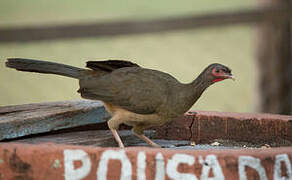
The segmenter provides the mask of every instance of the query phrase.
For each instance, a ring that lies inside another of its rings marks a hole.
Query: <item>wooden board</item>
[[[38,135],[33,137],[22,138],[17,140],[13,140],[9,142],[18,143],[38,144],[45,143],[54,143],[58,144],[77,145],[86,145],[104,147],[113,147],[117,146],[117,144],[112,134],[109,130],[92,130],[88,131],[82,131],[53,134]],[[120,131],[119,133],[121,137],[125,143],[125,145],[132,144],[137,144],[138,142],[142,142],[131,133],[131,131]]]
[[[110,115],[106,111],[103,105],[100,101],[79,100],[75,101],[70,101],[47,103],[30,104],[22,105],[0,107],[0,140],[22,137],[28,135],[41,133],[48,132],[56,130],[75,127],[85,125],[105,122],[109,119]]]
[[[17,143],[34,144],[51,143],[71,145],[83,145],[87,146],[106,147],[119,147],[115,140],[112,134],[109,130],[88,130],[86,131],[61,132],[54,134],[41,134],[29,137],[25,137],[20,139],[7,141],[5,142]],[[123,142],[126,147],[131,146],[150,146],[138,138],[129,130],[122,130],[118,132]],[[155,139],[154,141],[159,144],[163,147],[171,148],[189,145],[190,143],[189,141],[179,140],[169,140]],[[152,139],[155,137],[155,130],[148,130],[144,133]]]

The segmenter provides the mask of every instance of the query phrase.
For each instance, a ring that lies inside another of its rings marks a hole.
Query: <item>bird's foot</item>
[[[154,143],[149,145],[153,146],[151,147],[157,148],[161,148],[161,146],[157,144],[152,141]]]
[[[161,148],[161,146],[157,144],[144,135],[142,134],[138,134],[134,132],[135,135],[142,140],[145,141],[145,142],[153,147],[157,148]]]

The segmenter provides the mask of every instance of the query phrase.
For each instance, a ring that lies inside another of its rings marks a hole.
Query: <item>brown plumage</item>
[[[181,83],[169,74],[155,70],[143,68],[136,64],[128,61],[117,60],[101,61],[91,61],[87,62],[88,69],[83,69],[61,64],[51,62],[34,60],[17,58],[11,58],[6,62],[6,66],[12,68],[22,71],[57,74],[74,78],[79,79],[80,88],[78,91],[83,98],[103,101],[106,108],[113,117],[108,121],[108,125],[120,147],[124,147],[122,142],[116,131],[121,123],[123,123],[133,127],[133,131],[135,135],[155,147],[159,146],[143,135],[143,131],[148,128],[155,126],[159,126],[175,119],[184,114],[198,99],[207,87],[216,82],[226,79],[232,78],[231,70],[226,66],[219,64],[211,64],[192,82],[188,84]]]

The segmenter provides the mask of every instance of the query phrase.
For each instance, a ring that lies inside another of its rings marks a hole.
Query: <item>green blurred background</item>
[[[133,61],[145,67],[157,69],[171,74],[182,82],[191,82],[208,64],[216,62],[224,64],[230,67],[237,79],[235,82],[228,80],[215,84],[207,90],[193,108],[197,110],[231,111],[238,112],[251,112],[256,111],[256,83],[254,46],[255,34],[252,26],[230,26],[226,27],[159,33],[135,35],[127,35],[111,37],[84,38],[68,40],[60,40],[18,43],[0,43],[0,106],[6,105],[79,99],[79,94],[75,92],[78,88],[78,82],[73,79],[52,75],[19,72],[5,67],[4,62],[7,57],[20,57],[54,61],[68,64],[83,67],[88,60],[124,59]],[[0,5],[0,27],[11,27],[29,25],[62,24],[83,22],[107,22],[121,20],[136,19],[140,20],[173,17],[245,8],[254,6],[254,1],[248,0],[234,0],[230,1],[216,0],[184,0],[178,1],[150,0],[146,1],[128,0],[121,1],[105,0],[62,0],[27,0],[23,1],[15,0],[1,0]]]

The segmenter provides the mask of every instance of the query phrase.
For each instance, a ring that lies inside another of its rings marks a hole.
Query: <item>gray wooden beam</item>
[[[91,23],[59,25],[32,26],[18,27],[2,27],[0,30],[0,42],[24,42],[29,41],[52,40],[60,39],[83,38],[103,36],[111,36],[135,34],[150,33],[169,31],[193,29],[199,28],[231,25],[243,23],[253,23],[283,19],[288,19],[292,17],[291,7],[284,6],[284,7],[273,6],[271,7],[260,7],[249,9],[237,10],[222,12],[180,17],[176,17],[151,20],[136,20],[128,21]]]
[[[33,134],[48,132],[50,131],[68,128],[104,122],[108,120],[110,116],[106,111],[102,103],[99,101],[77,100],[79,101],[71,101],[57,102],[47,103],[31,104],[11,106],[0,107],[0,140],[9,139],[20,137]]]

